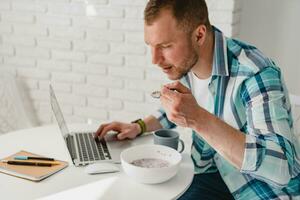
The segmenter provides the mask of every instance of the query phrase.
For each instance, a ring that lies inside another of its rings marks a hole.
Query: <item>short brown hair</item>
[[[169,9],[177,21],[179,25],[183,30],[190,31],[194,30],[198,26],[204,24],[208,30],[211,30],[211,26],[209,21],[208,12],[207,6],[205,0],[149,0],[144,11],[144,18],[146,25],[150,25],[156,20],[160,13],[164,9]]]

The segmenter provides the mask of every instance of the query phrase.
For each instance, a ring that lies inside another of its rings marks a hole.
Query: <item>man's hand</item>
[[[196,100],[189,89],[182,84],[178,81],[174,82],[163,86],[161,90],[161,95],[160,100],[166,112],[168,119],[174,123],[180,126],[184,127],[188,127],[193,128],[191,127],[195,124],[195,120],[202,116],[197,116],[198,110],[201,109],[203,110],[198,104]]]
[[[141,131],[140,127],[138,124],[134,123],[126,123],[118,122],[114,121],[116,122],[106,123],[108,124],[103,124],[99,127],[94,136],[96,138],[101,139],[110,131],[114,131],[118,132],[117,138],[120,140],[126,139],[127,138],[132,139],[136,137]]]

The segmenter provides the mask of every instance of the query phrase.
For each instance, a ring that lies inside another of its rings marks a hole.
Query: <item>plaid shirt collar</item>
[[[227,45],[226,38],[222,32],[220,30],[213,26],[214,40],[214,50],[213,63],[212,76],[229,76],[227,54]]]

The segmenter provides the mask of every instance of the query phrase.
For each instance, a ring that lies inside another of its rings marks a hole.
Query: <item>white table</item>
[[[167,182],[153,185],[141,184],[133,181],[121,170],[120,172],[107,174],[89,175],[84,173],[84,167],[76,167],[73,165],[57,125],[47,126],[21,130],[13,132],[0,136],[0,158],[3,158],[20,150],[24,150],[49,157],[53,157],[57,159],[64,160],[69,162],[69,167],[55,174],[40,182],[33,182],[19,178],[0,173],[0,194],[1,199],[22,199],[22,200],[39,198],[46,199],[122,199],[126,200],[133,199],[140,199],[144,200],[151,199],[175,199],[185,192],[191,183],[193,178],[194,169],[192,161],[188,153],[183,153],[183,159],[178,174]],[[133,140],[127,140],[125,146],[152,143],[152,136],[150,135]],[[70,128],[72,130],[96,130],[97,126],[73,124]]]

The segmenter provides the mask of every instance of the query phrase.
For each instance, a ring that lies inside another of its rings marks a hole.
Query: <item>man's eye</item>
[[[171,45],[164,45],[160,47],[163,48],[163,49],[171,47]]]

